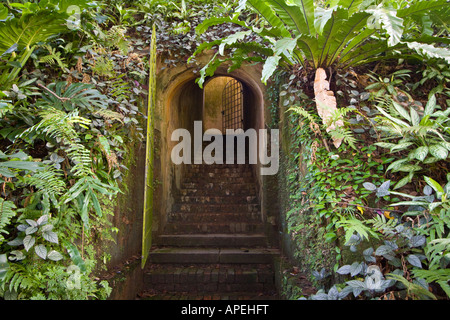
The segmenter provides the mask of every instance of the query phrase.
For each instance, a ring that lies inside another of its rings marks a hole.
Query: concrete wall
[[[232,79],[231,77],[216,77],[207,82],[204,88],[203,122],[203,131],[210,129],[218,129],[222,131],[222,117],[223,103],[222,99],[223,91],[228,81]]]

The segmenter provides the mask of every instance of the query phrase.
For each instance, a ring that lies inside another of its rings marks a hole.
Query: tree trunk
[[[317,111],[323,122],[327,127],[326,131],[329,132],[333,130],[338,126],[343,126],[344,124],[343,120],[340,118],[336,121],[332,121],[333,116],[337,109],[337,104],[336,99],[333,92],[329,90],[330,86],[329,81],[326,80],[327,76],[325,70],[322,68],[318,68],[316,71],[314,83],[314,91]],[[333,143],[337,149],[341,145],[343,138],[339,139],[333,139]]]

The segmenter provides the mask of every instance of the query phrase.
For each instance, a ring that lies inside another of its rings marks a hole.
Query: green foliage
[[[433,164],[439,161],[445,161],[449,158],[450,144],[450,133],[448,129],[450,109],[443,111],[441,110],[435,111],[440,107],[436,105],[436,99],[433,94],[427,103],[423,112],[415,109],[413,105],[409,105],[406,109],[397,101],[391,100],[389,111],[385,111],[382,107],[376,106],[382,115],[376,119],[379,124],[378,128],[386,134],[384,139],[391,141],[395,139],[400,138],[396,143],[392,142],[379,142],[375,145],[388,149],[393,153],[408,150],[407,156],[392,163],[387,170],[391,170],[394,172],[404,172],[409,174],[396,184],[395,189],[399,188],[410,182],[415,175],[423,171],[423,164]]]
[[[96,241],[111,241],[111,223],[107,217],[113,212],[108,206],[114,203],[113,196],[119,192],[118,185],[126,168],[121,162],[126,156],[125,144],[140,134],[138,105],[142,86],[132,78],[145,79],[144,62],[136,55],[128,57],[128,43],[124,28],[101,25],[102,17],[97,9],[83,0],[58,1],[48,0],[37,2],[12,2],[0,6],[0,17],[7,13],[7,19],[0,23],[1,40],[0,61],[2,91],[0,95],[0,145],[0,173],[2,180],[2,193],[0,217],[0,296],[4,299],[106,299],[112,290],[107,283],[93,276],[102,266],[97,266],[101,259],[95,249]],[[82,13],[80,24],[83,28],[70,31],[65,21],[72,13],[66,11],[71,4],[78,6]],[[93,67],[101,56],[111,65],[111,75],[121,72],[123,76],[110,80]],[[117,49],[126,56],[105,51]],[[124,18],[123,23],[132,21]]]
[[[13,202],[9,201],[5,201],[4,199],[0,199],[0,245],[3,241],[5,237],[1,234],[8,234],[6,230],[2,229],[9,225],[11,219],[16,215],[15,211],[16,207]]]
[[[393,5],[392,1],[384,1],[377,5],[372,1],[333,1],[327,8],[311,1],[292,2],[288,1],[248,1],[241,1],[237,11],[233,18],[213,19],[207,20],[196,29],[199,34],[212,25],[223,23],[234,23],[261,37],[265,47],[273,51],[267,56],[262,73],[262,82],[266,83],[278,66],[300,64],[304,67],[325,68],[332,66],[350,67],[385,57],[378,54],[409,48],[428,58],[442,58],[449,62],[449,52],[446,48],[434,46],[430,43],[446,42],[445,38],[428,36],[425,43],[411,40],[405,31],[405,25],[420,25],[423,21],[415,19],[418,15],[427,17],[435,12],[448,7],[447,1],[415,1],[408,6],[404,3]],[[260,22],[249,23],[239,20],[239,13],[247,4],[264,19]],[[210,43],[219,46],[219,52],[223,56],[223,49],[226,45],[233,47],[248,31],[242,31],[239,37],[232,35]],[[232,54],[230,60],[237,61],[242,59],[241,52]],[[201,73],[200,85],[211,71]],[[246,51],[247,56],[252,59],[250,54]],[[262,51],[256,50],[257,56]],[[420,37],[417,32],[413,36]],[[205,69],[212,67],[210,63]]]

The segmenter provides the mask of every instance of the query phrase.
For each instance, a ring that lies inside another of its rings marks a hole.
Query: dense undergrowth
[[[321,290],[311,299],[448,299],[450,186],[449,166],[450,126],[448,52],[443,49],[448,42],[448,27],[442,19],[449,10],[444,1],[437,1],[439,12],[431,16],[424,1],[356,1],[359,7],[346,12],[342,8],[354,1],[316,1],[317,16],[307,14],[318,30],[317,39],[332,31],[331,17],[339,19],[348,14],[379,19],[377,30],[389,31],[368,34],[365,25],[359,25],[364,46],[355,48],[355,63],[321,60],[324,56],[313,52],[302,59],[285,32],[289,24],[269,27],[276,19],[264,20],[272,1],[121,1],[64,1],[43,0],[39,1],[11,1],[0,5],[0,179],[0,297],[7,299],[106,299],[111,290],[107,282],[95,278],[109,257],[99,254],[95,244],[99,239],[112,241],[115,230],[108,219],[110,203],[123,187],[120,180],[127,175],[127,152],[135,140],[144,140],[142,124],[145,119],[139,108],[147,93],[148,48],[153,22],[157,27],[158,51],[163,69],[195,61],[195,55],[206,48],[216,50],[215,60],[197,72],[202,77],[209,75],[224,61],[234,68],[247,61],[266,64],[262,81],[267,81],[273,127],[278,126],[279,113],[285,111],[289,145],[284,165],[288,197],[287,228],[303,270],[310,273]],[[315,60],[327,69],[339,109],[333,120],[344,119],[344,126],[328,133],[316,111],[313,88]],[[317,49],[306,33],[294,38]],[[337,137],[344,139],[342,145],[336,149],[330,140]],[[357,48],[370,48],[362,60]],[[418,12],[404,8],[409,3],[417,4]],[[253,11],[247,4],[261,5],[261,12]],[[351,17],[337,25],[344,28]],[[397,11],[405,25],[398,23]],[[300,291],[291,298],[301,298]]]

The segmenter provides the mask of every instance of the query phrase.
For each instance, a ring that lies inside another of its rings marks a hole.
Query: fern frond
[[[79,177],[86,176],[90,176],[93,172],[91,168],[92,162],[90,151],[83,146],[82,144],[78,143],[72,143],[66,151],[69,157],[75,164],[71,171],[75,176]]]
[[[93,112],[95,108],[106,109],[108,105],[108,101],[107,97],[99,92],[93,84],[79,83],[73,83],[67,86],[67,82],[58,82],[49,84],[48,87],[42,87],[46,90],[43,93],[42,98],[46,101],[45,106],[49,105],[57,109],[65,109],[68,111],[72,111],[78,108],[84,108]]]
[[[67,146],[66,152],[68,156],[75,164],[71,171],[74,172],[75,176],[84,176],[91,175],[92,171],[91,167],[92,161],[89,150],[79,143],[79,139],[78,134],[74,127],[74,124],[79,123],[83,125],[89,125],[91,120],[78,116],[77,110],[68,114],[65,112],[51,107],[41,111],[40,115],[43,119],[37,124],[23,132],[21,136],[28,134],[35,131],[45,134],[55,139],[60,140],[62,144]]]
[[[292,111],[298,114],[304,118],[310,121],[311,122],[315,122],[315,120],[313,116],[307,111],[303,108],[299,106],[296,105],[289,108],[288,111]]]
[[[132,90],[130,84],[126,82],[121,78],[123,78],[125,74],[123,74],[116,77],[119,78],[111,83],[112,89],[110,92],[111,96],[113,97],[119,102],[123,100],[128,98],[132,92]]]
[[[329,133],[333,140],[338,140],[343,139],[343,141],[349,145],[352,149],[356,150],[356,141],[357,141],[353,134],[351,130],[345,127],[338,127],[329,131]]]
[[[448,298],[449,296],[450,298],[450,286],[448,282],[448,279],[450,279],[450,269],[448,268],[446,269],[429,270],[421,269],[413,269],[412,272],[415,277],[424,279],[427,283],[431,283],[434,282],[438,283],[445,292]]]
[[[391,234],[395,233],[395,228],[398,222],[394,219],[390,220],[392,219],[386,220],[385,216],[376,215],[373,219],[367,220],[368,223],[372,223],[372,226],[373,230],[385,233],[386,234]]]
[[[16,207],[14,203],[10,201],[7,201],[2,198],[0,198],[0,245],[4,239],[4,238],[1,233],[6,234],[8,233],[3,228],[7,226],[10,222],[10,221],[16,214],[17,213],[13,210],[17,208]]]
[[[44,46],[49,52],[49,54],[40,58],[39,62],[46,63],[52,65],[57,64],[63,71],[67,71],[68,65],[63,62],[63,58],[59,57],[61,56],[61,52],[57,52],[55,48],[53,48],[49,45]]]
[[[100,109],[93,114],[96,115],[97,115],[105,119],[105,120],[116,121],[123,123],[123,118],[125,117],[121,114],[117,112],[107,109],[106,110]]]
[[[62,177],[62,173],[52,166],[48,166],[43,170],[38,172],[30,176],[26,176],[24,179],[24,182],[37,188],[41,192],[50,196],[56,196],[60,195],[64,192],[66,185]]]
[[[90,120],[79,116],[77,111],[72,112],[68,114],[66,112],[50,107],[48,108],[43,110],[38,114],[43,118],[40,122],[26,130],[20,135],[22,136],[28,134],[32,132],[40,132],[46,134],[50,137],[55,138],[59,138],[63,140],[63,143],[68,143],[78,138],[78,134],[74,128],[74,123],[80,123],[86,125],[90,125]]]

